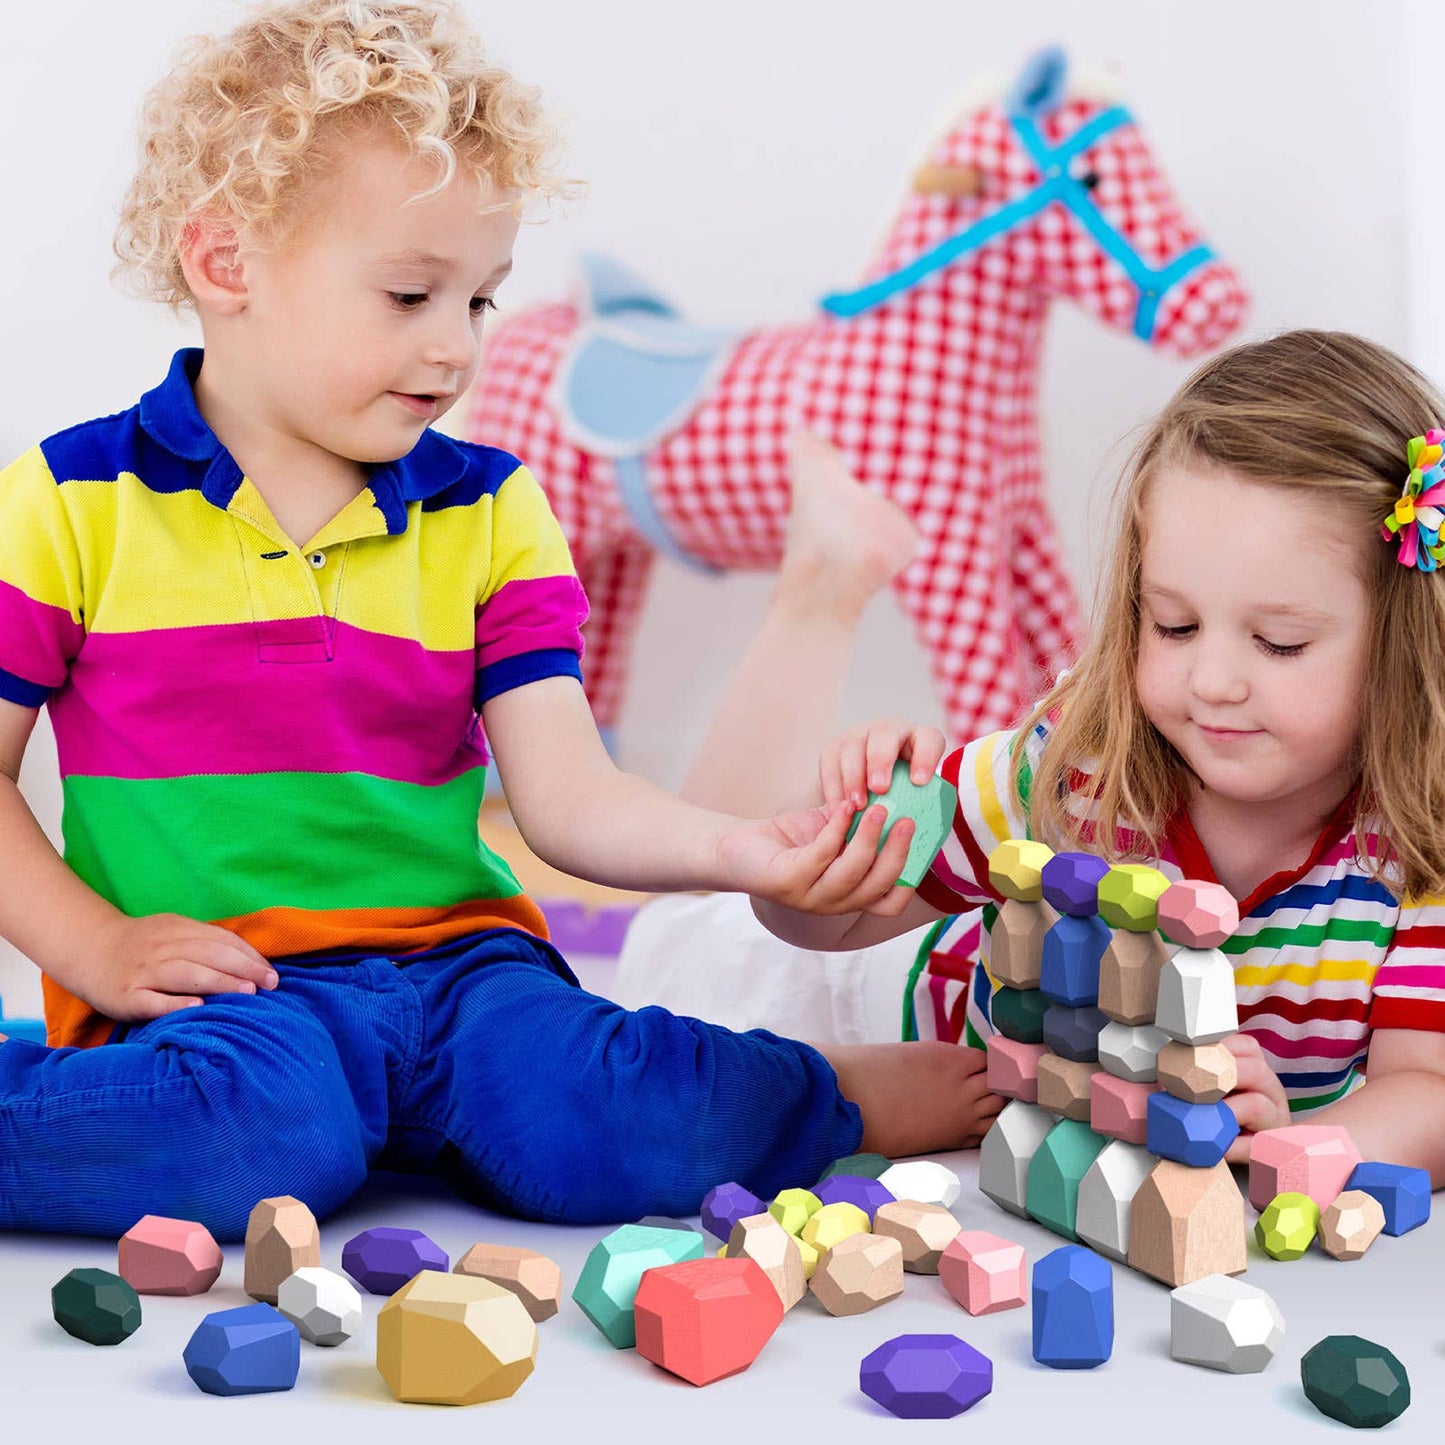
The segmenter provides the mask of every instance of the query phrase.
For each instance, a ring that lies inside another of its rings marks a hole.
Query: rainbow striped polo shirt
[[[1363,1083],[1372,1029],[1445,1030],[1445,898],[1397,900],[1370,872],[1355,850],[1349,798],[1321,832],[1306,862],[1268,878],[1240,905],[1240,925],[1221,948],[1233,964],[1241,1031],[1253,1035],[1284,1086],[1292,1112],[1301,1116],[1334,1102]],[[1002,732],[983,737],[948,755],[940,771],[959,791],[953,831],[918,893],[945,915],[982,910],[981,962],[970,987],[964,1041],[979,1046],[992,1029],[988,1008],[994,984],[987,972],[989,934],[1000,899],[989,883],[986,859],[998,842],[1028,834],[1009,787],[1009,759],[1014,733]],[[1185,813],[1169,825],[1160,858],[1149,860],[1169,877],[1216,881],[1212,866]],[[1041,726],[1025,747],[1026,781],[1048,734]]]
[[[164,382],[128,411],[68,429],[37,445],[0,473],[0,698],[51,711],[64,790],[64,859],[82,880],[129,916],[171,911],[234,930],[271,958],[335,951],[401,956],[496,926],[546,933],[543,918],[505,863],[479,841],[477,822],[488,758],[478,711],[490,697],[548,676],[579,677],[586,602],[561,532],[534,477],[509,454],[426,431],[407,457],[372,469],[366,488],[302,548],[291,541],[198,412],[192,390],[203,353],[179,351]],[[50,1043],[91,1045],[105,1040],[111,1024],[48,978],[44,979]]]

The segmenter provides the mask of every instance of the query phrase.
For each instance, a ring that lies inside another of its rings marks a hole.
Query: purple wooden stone
[[[704,1227],[717,1238],[727,1241],[736,1223],[742,1218],[767,1212],[767,1203],[736,1182],[728,1182],[717,1186],[706,1194],[701,1205],[701,1221]]]
[[[1088,917],[1097,913],[1099,883],[1109,870],[1109,864],[1100,858],[1082,852],[1062,852],[1054,855],[1040,870],[1044,899],[1062,914],[1078,917]]]
[[[961,1414],[991,1392],[993,1381],[992,1361],[958,1337],[947,1334],[912,1334],[893,1337],[864,1358],[860,1367],[860,1390],[899,1418],[950,1418]]]
[[[402,1288],[418,1273],[424,1270],[446,1272],[450,1266],[447,1254],[421,1231],[403,1228],[375,1227],[356,1235],[343,1246],[342,1267],[361,1288],[373,1294],[390,1296]]]
[[[895,1196],[878,1179],[858,1176],[834,1175],[823,1181],[812,1191],[823,1205],[842,1201],[853,1204],[864,1211],[871,1221],[878,1208],[885,1204],[895,1202]]]

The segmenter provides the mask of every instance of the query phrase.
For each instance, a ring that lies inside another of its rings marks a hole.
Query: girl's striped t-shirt
[[[199,413],[192,390],[203,353],[178,352],[166,380],[128,411],[55,434],[0,472],[0,698],[51,712],[62,775],[64,859],[83,881],[129,916],[171,912],[230,928],[272,958],[362,951],[401,956],[496,926],[546,933],[542,917],[506,864],[479,840],[477,824],[488,758],[478,709],[498,693],[550,676],[579,677],[586,602],[562,534],[536,481],[511,455],[426,431],[405,458],[371,469],[367,486],[303,547],[293,543]],[[46,977],[46,1015],[51,1044],[102,1043],[111,1023]]]
[[[1240,926],[1222,948],[1233,964],[1241,1030],[1254,1036],[1283,1084],[1292,1112],[1301,1115],[1333,1103],[1363,1083],[1371,1033],[1376,1029],[1445,1030],[1445,898],[1396,899],[1359,856],[1353,834],[1352,799],[1347,799],[1321,833],[1305,864],[1270,877],[1240,904]],[[991,1031],[988,1006],[995,983],[987,973],[990,927],[1001,899],[988,883],[987,858],[1000,841],[1029,834],[1008,782],[1013,732],[999,732],[974,741],[948,755],[940,771],[959,791],[953,831],[918,893],[943,913],[968,915],[959,928],[981,921],[978,968],[969,987],[964,1038],[977,1047]],[[1186,814],[1169,825],[1159,858],[1149,860],[1169,877],[1218,881]],[[1041,726],[1025,746],[1025,780],[1029,778],[1047,734]]]

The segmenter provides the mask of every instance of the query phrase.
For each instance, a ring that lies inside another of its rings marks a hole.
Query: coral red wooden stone
[[[222,1251],[205,1226],[200,1223],[147,1214],[142,1217],[118,1242],[118,1273],[139,1294],[176,1295],[196,1295],[209,1290],[222,1270]]]

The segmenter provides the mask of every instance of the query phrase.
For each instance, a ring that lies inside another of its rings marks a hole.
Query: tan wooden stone
[[[1216,1274],[1240,1274],[1248,1267],[1244,1200],[1227,1165],[1223,1161],[1207,1169],[1194,1168],[1162,1159],[1134,1194],[1130,1220],[1128,1265],[1174,1288]]]
[[[541,1322],[557,1314],[563,1286],[560,1268],[553,1260],[533,1250],[511,1246],[476,1243],[453,1266],[452,1272],[490,1280],[517,1295],[533,1321]]]
[[[786,1231],[771,1214],[762,1213],[741,1218],[732,1228],[725,1251],[726,1257],[743,1257],[752,1259],[758,1264],[777,1291],[785,1312],[792,1309],[805,1295],[808,1284],[800,1242]]]
[[[902,1294],[904,1287],[903,1250],[899,1240],[872,1234],[852,1234],[841,1240],[821,1257],[812,1277],[810,1288],[830,1314],[837,1316],[860,1314]]]
[[[319,1227],[309,1207],[293,1196],[279,1196],[260,1201],[253,1209],[249,1218],[244,1248],[244,1290],[253,1298],[275,1306],[280,1284],[302,1267],[319,1267],[321,1263]]]
[[[1349,1261],[1361,1258],[1381,1233],[1385,1224],[1384,1210],[1378,1199],[1362,1190],[1351,1190],[1341,1193],[1321,1214],[1317,1233],[1322,1246],[1333,1258]]]
[[[1116,929],[1101,961],[1098,1008],[1116,1022],[1134,1025],[1149,1024],[1154,1021],[1157,1003],[1159,973],[1171,950],[1157,932],[1142,933]]]
[[[898,1240],[903,1250],[903,1267],[906,1272],[937,1275],[942,1254],[961,1229],[960,1223],[949,1210],[940,1205],[907,1201],[898,1201],[880,1206],[874,1216],[873,1233]]]
[[[1001,907],[990,935],[988,970],[996,982],[1016,989],[1029,990],[1038,988],[1041,977],[1043,939],[1048,930],[1058,919],[1058,913],[1046,902],[1028,902],[1009,897]]]
[[[1091,1079],[1098,1066],[1094,1063],[1069,1060],[1047,1052],[1040,1058],[1038,1068],[1038,1105],[1052,1113],[1087,1124],[1091,1115]]]
[[[1191,1103],[1206,1104],[1220,1101],[1235,1089],[1237,1082],[1237,1066],[1235,1058],[1223,1042],[1200,1045],[1190,1045],[1171,1040],[1159,1051],[1157,1068],[1159,1085],[1171,1095]]]

